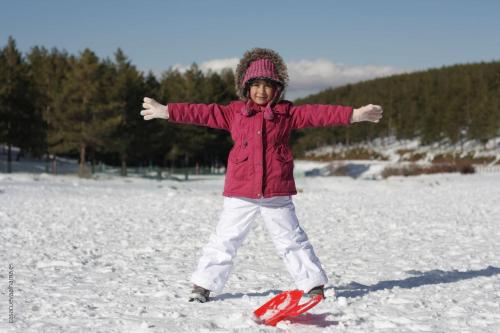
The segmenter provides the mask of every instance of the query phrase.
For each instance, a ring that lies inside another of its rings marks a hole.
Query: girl
[[[382,115],[382,107],[372,104],[356,109],[346,106],[312,104],[297,106],[283,99],[288,82],[287,68],[280,55],[271,49],[254,48],[245,53],[237,66],[235,78],[236,90],[240,100],[232,102],[228,105],[208,104],[173,103],[164,106],[150,98],[145,97],[141,114],[146,121],[155,118],[167,119],[171,122],[206,126],[229,131],[235,144],[229,154],[223,194],[224,198],[223,209],[215,230],[206,246],[191,279],[193,286],[190,301],[206,302],[211,291],[220,292],[227,281],[237,250],[251,228],[258,212],[262,215],[266,228],[270,234],[277,250],[298,288],[310,295],[324,295],[323,287],[327,282],[327,277],[304,231],[299,225],[291,195],[297,194],[293,174],[293,157],[288,143],[292,130],[305,128],[348,124],[361,121],[378,122]]]

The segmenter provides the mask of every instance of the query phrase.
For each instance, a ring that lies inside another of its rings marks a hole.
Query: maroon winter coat
[[[169,122],[200,125],[230,131],[234,144],[229,154],[223,195],[256,198],[290,195],[297,195],[293,173],[293,157],[289,144],[291,130],[312,127],[323,127],[335,125],[349,125],[353,108],[346,106],[311,104],[298,106],[294,106],[291,102],[284,100],[273,106],[274,120],[264,119],[263,114],[265,107],[251,102],[253,113],[248,116],[243,112],[246,103],[242,101],[233,101],[229,105],[209,104],[168,103]]]

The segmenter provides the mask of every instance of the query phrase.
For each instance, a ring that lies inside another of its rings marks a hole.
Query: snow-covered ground
[[[201,247],[206,243],[221,211],[223,178],[219,176],[200,176],[184,182],[112,177],[98,180],[61,176],[0,173],[0,332],[271,332],[283,330],[296,332],[500,332],[500,173],[466,175],[454,174],[420,176],[409,178],[395,177],[377,181],[356,180],[346,177],[297,178],[297,185],[302,191],[294,199],[298,216],[330,278],[326,300],[302,317],[280,323],[277,328],[259,326],[250,319],[252,311],[279,291],[295,288],[258,217],[258,223],[237,255],[233,272],[224,291],[207,304],[194,304],[186,301],[190,290],[189,277],[197,261]],[[8,286],[9,264],[14,264],[14,324],[8,323]]]

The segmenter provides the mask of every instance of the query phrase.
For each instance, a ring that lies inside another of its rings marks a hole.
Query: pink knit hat
[[[274,63],[271,60],[263,58],[265,59],[259,59],[252,62],[246,71],[242,84],[244,87],[249,80],[259,78],[265,79],[269,79],[278,83],[282,84],[276,72]]]

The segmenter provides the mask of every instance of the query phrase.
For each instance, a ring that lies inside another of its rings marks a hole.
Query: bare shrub
[[[424,174],[446,173],[450,173],[459,172],[462,174],[470,174],[475,173],[475,169],[472,164],[466,163],[459,163],[449,164],[443,163],[441,164],[434,164],[430,166],[420,166],[415,164],[411,164],[406,166],[400,167],[386,167],[381,174],[384,179],[393,176],[412,176]]]

